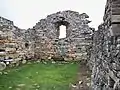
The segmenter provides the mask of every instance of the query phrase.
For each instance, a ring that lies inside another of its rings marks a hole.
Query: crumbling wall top
[[[13,21],[11,21],[5,18],[1,17],[0,18],[0,26],[5,25],[13,26],[14,25]]]

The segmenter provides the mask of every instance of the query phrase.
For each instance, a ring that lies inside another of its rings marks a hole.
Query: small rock
[[[51,57],[48,57],[48,59],[51,59]]]
[[[90,85],[90,83],[87,83],[88,88]]]
[[[53,61],[52,60],[52,64],[55,64],[57,62]]]
[[[28,61],[24,60],[23,59],[22,64],[26,64],[27,62]]]
[[[6,65],[9,65],[10,63],[11,62],[6,62]]]
[[[78,87],[77,86],[72,84],[71,86],[74,88]]]
[[[3,74],[7,75],[9,73],[7,72],[3,72]]]
[[[6,68],[6,64],[4,62],[0,62],[0,69],[1,71],[5,69]]]
[[[30,62],[26,63],[29,64],[33,64]]]
[[[25,84],[18,84],[17,86],[21,87],[25,86]]]
[[[79,81],[79,84],[83,84],[83,81]]]
[[[47,62],[42,62],[45,64],[47,64]]]
[[[85,79],[88,80],[90,80],[90,78]]]
[[[1,75],[4,73],[0,72],[0,76]]]
[[[9,89],[13,88],[11,87],[10,85]]]
[[[40,60],[37,60],[39,61],[35,61],[38,63],[40,63]]]

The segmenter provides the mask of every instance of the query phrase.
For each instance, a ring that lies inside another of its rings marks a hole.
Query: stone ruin
[[[47,60],[52,59],[57,60],[55,59],[62,60],[67,60],[65,61],[74,60],[85,60],[87,59],[87,55],[86,48],[88,48],[92,43],[92,33],[94,29],[90,27],[88,25],[91,21],[88,20],[89,16],[85,13],[79,14],[78,12],[67,10],[69,11],[64,11],[55,13],[47,16],[45,19],[41,19],[33,28],[30,28],[26,30],[25,29],[21,29],[15,26],[13,22],[2,17],[0,17],[0,60],[4,61],[8,61],[8,65],[10,63],[18,63],[19,61],[26,60],[43,60],[41,59]],[[64,38],[59,38],[60,32],[60,26],[63,25],[66,27],[66,37]]]
[[[89,16],[86,13],[80,14],[78,12],[67,10],[69,11],[64,11],[55,13],[47,16],[45,19],[41,19],[33,28],[30,28],[26,30],[18,28],[19,27],[14,26],[13,22],[2,17],[0,17],[0,60],[3,61],[10,61],[10,64],[20,64],[18,63],[24,60],[39,60],[46,59],[44,60],[59,59],[68,61],[75,60],[83,60],[87,61],[87,64],[90,68],[92,72],[91,79],[91,89],[94,90],[120,90],[120,0],[107,0],[107,2],[105,8],[105,13],[103,19],[104,22],[100,25],[98,26],[98,30],[96,30],[88,25],[91,21],[88,20]],[[59,38],[60,32],[60,26],[63,25],[66,27],[66,37],[61,39]]]
[[[92,90],[120,90],[120,0],[107,0],[107,2],[105,8],[105,13],[103,18],[104,22],[100,25],[99,24],[98,30],[94,32],[93,37],[93,45],[91,49],[91,51],[89,63],[90,67],[92,71],[92,82],[91,84]]]
[[[24,54],[22,53],[24,53],[23,48],[24,48],[23,43],[24,45],[23,39],[24,35],[22,34],[26,31],[18,28],[19,27],[14,26],[13,22],[2,17],[0,17],[0,61],[2,62],[6,62],[6,64],[9,64],[10,62],[13,63],[17,63],[21,60],[25,58],[23,58]]]
[[[93,28],[90,28],[88,25],[88,23],[90,23],[90,21],[86,19],[90,17],[86,14],[85,13],[81,14],[77,13],[79,12],[69,11],[61,11],[63,12],[58,12],[47,16],[45,19],[41,19],[33,28],[28,31],[32,33],[28,33],[30,37],[31,38],[26,40],[29,40],[27,45],[31,45],[32,42],[32,44],[35,58],[42,59],[54,58],[61,57],[65,60],[75,60],[86,59],[86,55],[87,55],[86,51],[86,47],[92,42],[92,32]],[[66,38],[59,38],[60,32],[60,26],[63,25],[66,27]],[[33,32],[34,30],[34,34]]]

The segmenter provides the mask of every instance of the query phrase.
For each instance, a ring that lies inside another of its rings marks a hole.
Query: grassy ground
[[[30,64],[24,65],[10,69],[5,70],[0,76],[0,90],[69,90],[69,85],[70,83],[74,83],[76,81],[79,65],[78,63],[72,63],[64,64],[54,63],[56,64],[49,63],[45,64],[41,63],[33,63],[35,64]]]

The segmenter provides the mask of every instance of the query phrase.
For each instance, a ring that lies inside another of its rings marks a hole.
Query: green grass
[[[22,66],[9,69],[6,70],[2,73],[7,72],[8,72],[8,74],[4,74],[0,75],[0,90],[69,90],[69,85],[70,83],[74,83],[76,81],[78,69],[79,68],[79,64],[77,63],[72,63],[64,64],[54,63],[56,64],[49,63],[45,64],[41,63],[32,63],[34,64],[30,64],[22,65]]]

